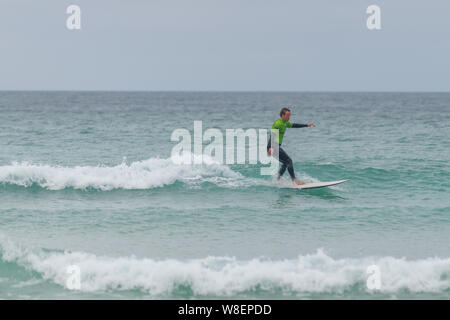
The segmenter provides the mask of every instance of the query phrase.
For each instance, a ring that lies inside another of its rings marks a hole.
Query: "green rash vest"
[[[281,118],[277,119],[272,126],[272,130],[271,131],[275,142],[279,143],[281,146],[286,129],[287,128],[293,128],[291,127],[298,128],[306,127],[309,125],[305,124],[299,124],[286,121]],[[278,129],[278,133],[277,135],[276,129]]]
[[[288,121],[284,121],[281,117],[280,119],[276,120],[272,126],[272,130],[271,130],[274,135],[274,141],[279,143],[281,146],[283,139],[284,135],[286,130],[286,128],[292,128],[293,125],[294,124]],[[276,130],[273,129],[278,129],[278,134],[276,134]]]

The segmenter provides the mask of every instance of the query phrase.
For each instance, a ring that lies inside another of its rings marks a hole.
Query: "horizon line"
[[[415,91],[411,90],[135,90],[133,89],[129,90],[89,89],[5,89],[0,89],[0,92],[108,92],[115,93],[125,92],[148,93],[165,93],[163,92],[172,93],[450,93],[450,90],[446,91],[419,90]]]

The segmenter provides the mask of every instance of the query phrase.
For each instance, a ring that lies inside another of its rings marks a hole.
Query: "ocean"
[[[0,299],[450,299],[450,93],[225,92],[0,92]],[[308,190],[289,189],[287,171],[281,184],[273,181],[274,177],[260,175],[261,163],[228,164],[209,161],[193,165],[174,163],[171,153],[176,142],[170,140],[174,130],[183,128],[193,132],[194,121],[202,121],[203,129],[269,129],[285,105],[291,109],[291,122],[314,123],[316,127],[287,129],[282,146],[293,160],[297,178],[309,182],[350,179],[345,183],[327,188]],[[379,286],[369,287],[369,266],[376,266]]]

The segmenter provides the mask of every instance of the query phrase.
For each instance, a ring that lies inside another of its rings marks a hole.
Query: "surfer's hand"
[[[269,148],[268,152],[267,152],[269,156],[272,155],[273,152],[273,148]]]
[[[315,127],[315,124],[311,123],[310,124],[309,122],[308,127]]]

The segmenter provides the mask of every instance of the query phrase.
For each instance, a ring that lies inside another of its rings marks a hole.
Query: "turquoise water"
[[[0,92],[0,299],[69,299],[180,299],[228,298],[309,299],[393,299],[416,298],[449,299],[450,292],[450,93],[320,93],[54,92]],[[270,128],[282,106],[291,106],[293,122],[317,124],[312,128],[288,129],[282,145],[293,160],[297,176],[305,181],[351,180],[335,187],[312,190],[288,189],[272,182],[272,177],[260,175],[261,164],[219,164],[177,165],[169,158],[176,143],[169,140],[176,128],[185,128],[192,132],[195,120],[203,120],[203,129]],[[66,285],[69,265],[78,265],[81,272],[81,290],[69,290]],[[366,288],[367,268],[376,264],[380,269],[381,287],[376,291]]]

